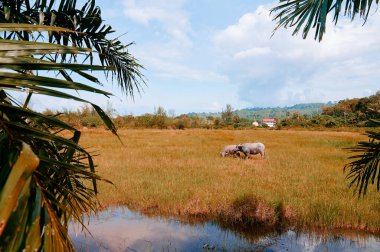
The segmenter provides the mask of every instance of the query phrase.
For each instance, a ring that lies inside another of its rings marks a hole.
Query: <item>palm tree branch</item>
[[[111,26],[103,24],[100,8],[95,5],[95,0],[88,0],[80,9],[76,5],[76,1],[67,0],[63,0],[57,9],[53,10],[56,0],[51,0],[49,5],[46,1],[35,1],[34,5],[30,5],[28,1],[22,0],[20,8],[17,8],[16,3],[10,3],[11,15],[7,20],[6,17],[0,17],[0,21],[7,22],[49,25],[76,32],[49,31],[49,41],[58,44],[67,45],[72,45],[76,47],[85,47],[96,50],[99,58],[103,66],[109,66],[114,67],[112,71],[112,76],[116,78],[122,91],[134,98],[134,90],[141,92],[143,87],[146,83],[145,78],[141,71],[145,68],[130,54],[127,49],[132,43],[124,45],[117,39],[108,39],[107,37],[114,32]],[[94,54],[90,52],[88,60],[93,63]],[[8,36],[16,36],[20,37],[21,35],[15,32],[11,32]],[[29,38],[24,34],[23,39]],[[61,59],[66,61],[66,56]],[[40,19],[43,14],[43,20]]]
[[[357,14],[366,22],[368,18],[372,6],[379,3],[379,0],[374,1],[372,0],[280,0],[279,4],[271,9],[271,14],[275,14],[273,20],[277,22],[274,32],[281,27],[288,27],[297,26],[294,30],[293,35],[297,34],[299,30],[303,29],[303,38],[306,38],[309,32],[311,27],[315,28],[315,39],[322,40],[326,29],[327,17],[330,12],[333,12],[333,21],[337,24],[340,15],[348,16],[353,20]],[[344,12],[342,15],[342,6],[345,2]]]

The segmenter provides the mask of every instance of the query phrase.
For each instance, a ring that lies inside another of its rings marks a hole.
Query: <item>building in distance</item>
[[[263,118],[262,120],[262,124],[265,124],[269,127],[275,127],[276,125],[276,120],[273,118]]]

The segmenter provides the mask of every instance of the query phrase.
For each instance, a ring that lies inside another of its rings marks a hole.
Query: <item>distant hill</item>
[[[241,109],[240,110],[236,110],[233,112],[239,116],[239,117],[248,119],[253,120],[255,119],[260,120],[263,118],[275,118],[279,119],[286,118],[288,112],[291,114],[296,112],[302,115],[306,114],[307,115],[313,115],[320,114],[322,110],[322,107],[332,106],[334,104],[330,102],[328,103],[315,103],[297,104],[293,106],[287,107],[270,107],[262,108],[258,107]],[[209,116],[217,117],[221,117],[221,112],[215,113],[197,113],[191,112],[193,113],[188,113],[188,116],[193,117],[197,116],[202,118],[206,118]]]

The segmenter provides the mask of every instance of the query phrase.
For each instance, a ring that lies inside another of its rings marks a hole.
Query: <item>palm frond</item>
[[[343,11],[341,6],[344,6],[344,11],[343,15],[348,16],[353,20],[358,14],[365,22],[373,5],[378,4],[379,0],[374,1],[372,0],[280,0],[278,5],[271,9],[271,14],[274,13],[274,17],[273,20],[277,21],[277,25],[274,30],[274,32],[281,27],[288,28],[294,28],[293,35],[297,34],[302,29],[302,37],[305,39],[312,28],[315,29],[315,34],[314,39],[321,41],[326,30],[327,15],[332,12],[334,16],[333,20],[335,24],[338,22],[339,18]]]
[[[84,225],[83,213],[96,212],[99,206],[96,197],[98,180],[109,181],[102,178],[95,173],[95,166],[90,153],[79,145],[80,132],[55,117],[45,115],[31,110],[24,104],[16,102],[9,94],[9,90],[21,92],[27,90],[31,93],[36,93],[62,99],[70,99],[91,104],[111,131],[116,135],[116,128],[104,111],[97,105],[70,94],[67,90],[75,90],[95,93],[107,96],[111,94],[90,85],[73,81],[68,75],[63,79],[42,76],[43,71],[38,75],[34,75],[29,71],[48,70],[74,71],[89,75],[83,71],[90,70],[107,70],[113,68],[101,66],[49,61],[35,57],[41,53],[56,54],[65,54],[90,53],[88,49],[48,43],[2,39],[0,43],[0,80],[0,235],[0,251],[19,251],[25,249],[51,251],[70,251],[75,250],[68,235],[67,228],[69,219],[73,218]],[[33,25],[22,25],[19,30],[24,27],[27,31],[33,31]],[[40,31],[41,27],[36,25],[35,30]],[[18,30],[13,26],[11,30]],[[48,31],[55,30],[49,27]]]
[[[22,143],[18,157],[15,163],[10,168],[9,174],[5,184],[1,189],[0,200],[0,206],[2,206],[0,210],[0,219],[2,220],[2,224],[0,228],[0,236],[1,236],[6,226],[10,216],[17,203],[20,196],[23,197],[24,193],[25,194],[29,192],[24,188],[28,188],[31,180],[31,176],[33,172],[39,164],[39,158],[34,154],[29,145]]]
[[[366,194],[367,190],[369,184],[376,184],[377,191],[380,191],[380,132],[374,131],[367,131],[366,133],[369,138],[369,142],[362,141],[358,143],[355,147],[348,149],[352,152],[356,154],[349,158],[355,160],[345,165],[344,170],[349,170],[346,177],[350,180],[350,186],[355,188],[359,196]],[[371,119],[371,122],[374,127],[380,127],[380,120]]]
[[[118,38],[110,39],[108,38],[114,31],[111,26],[103,24],[100,8],[96,6],[95,0],[89,0],[81,7],[77,7],[77,1],[73,0],[64,0],[58,1],[54,0],[46,1],[34,0],[36,1],[22,0],[18,1],[10,1],[0,7],[0,11],[9,15],[0,16],[0,22],[8,22],[25,24],[34,24],[42,27],[34,31],[42,32],[44,25],[59,27],[60,31],[50,30],[47,36],[41,33],[36,36],[32,36],[25,28],[22,33],[18,28],[7,29],[11,32],[6,33],[4,37],[9,39],[14,38],[28,41],[42,37],[48,38],[50,42],[61,45],[92,49],[96,50],[96,54],[89,52],[87,59],[92,66],[95,54],[98,57],[102,65],[112,67],[112,78],[116,79],[122,91],[133,98],[135,89],[140,93],[146,84],[144,76],[142,73],[143,67],[127,50],[133,43],[124,45]],[[76,60],[76,58],[63,56],[61,60],[66,61]],[[59,58],[48,58],[53,61],[57,61]],[[75,33],[64,30],[75,31]]]

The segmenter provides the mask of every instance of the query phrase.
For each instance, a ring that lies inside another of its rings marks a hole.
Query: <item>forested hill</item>
[[[262,108],[258,107],[241,109],[240,110],[236,110],[233,112],[241,118],[253,120],[255,119],[259,120],[263,118],[277,118],[279,119],[286,118],[288,114],[298,113],[302,115],[306,115],[310,116],[322,113],[322,107],[332,106],[334,104],[330,102],[328,103],[316,103],[298,104],[293,106],[287,107],[270,107]],[[202,118],[206,118],[210,116],[217,117],[221,117],[221,112],[216,113],[188,113],[189,117],[197,116]]]

